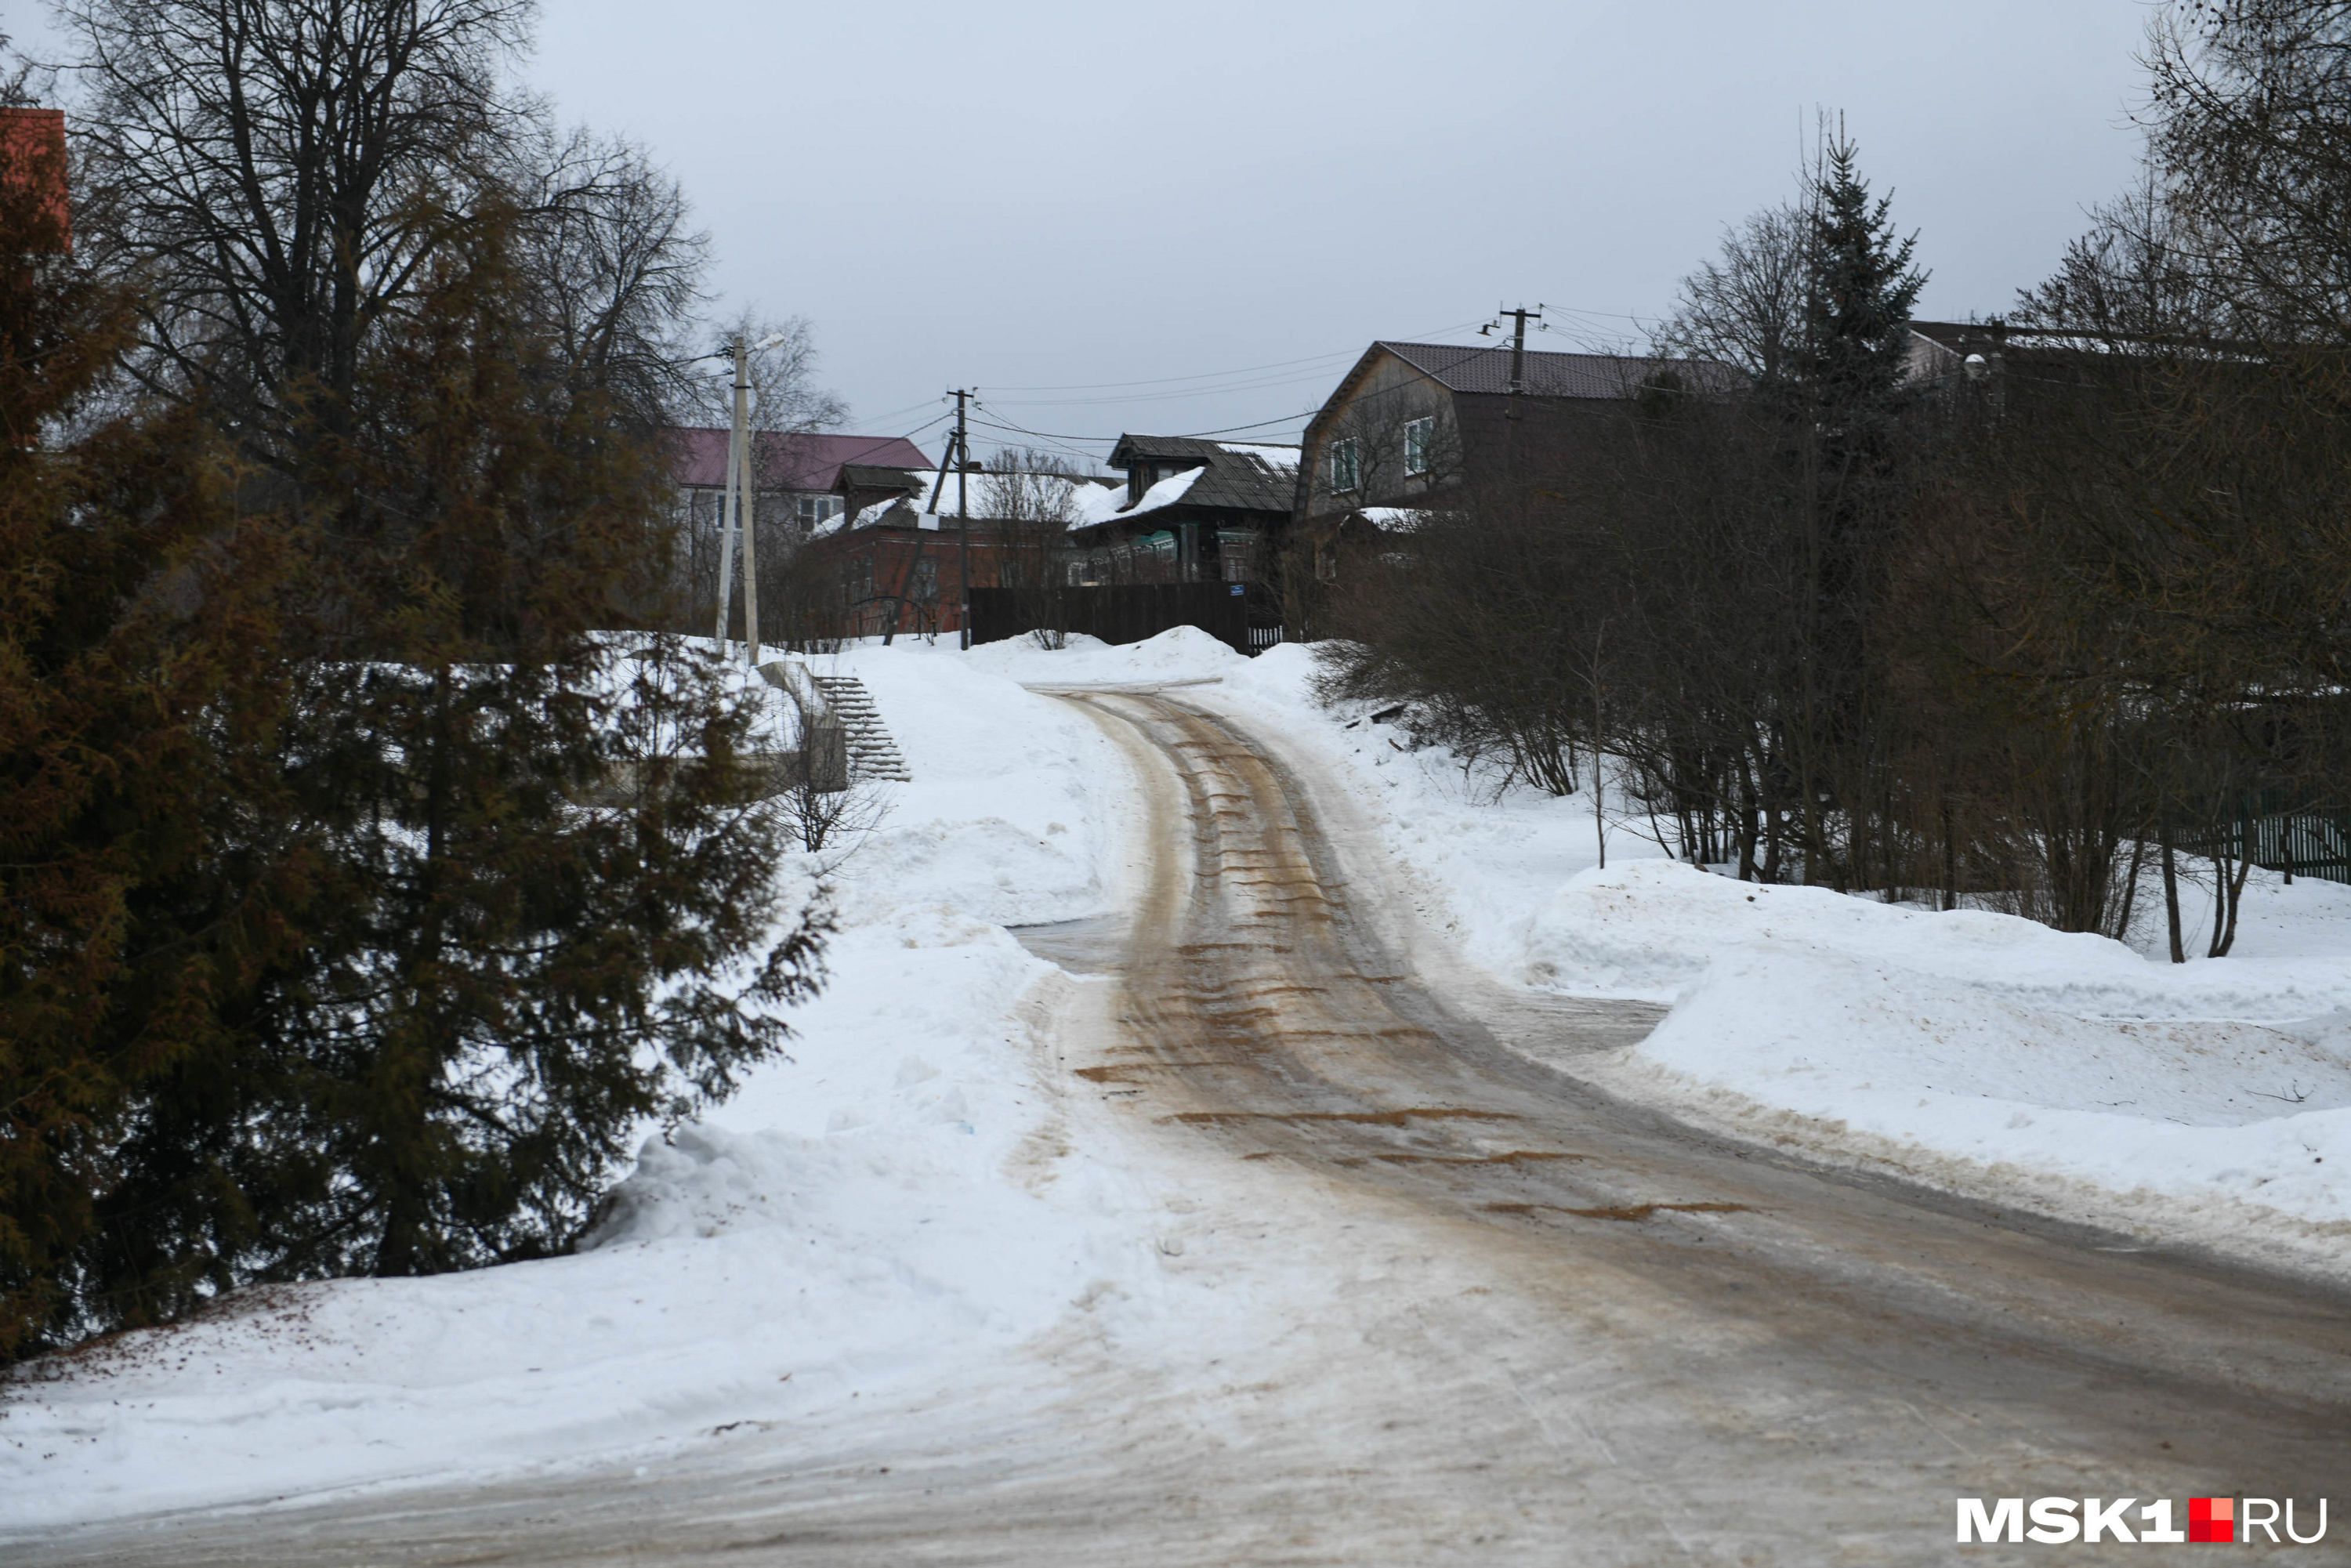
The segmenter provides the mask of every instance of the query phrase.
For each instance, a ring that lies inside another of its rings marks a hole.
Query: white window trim
[[[1330,460],[1330,486],[1333,494],[1351,494],[1359,491],[1362,482],[1359,442],[1353,437],[1345,437],[1332,443]],[[1346,459],[1345,483],[1342,484],[1341,459],[1343,453]]]
[[[1405,452],[1405,473],[1407,477],[1425,477],[1431,470],[1430,451],[1433,441],[1435,421],[1433,416],[1425,416],[1405,422],[1404,444]]]

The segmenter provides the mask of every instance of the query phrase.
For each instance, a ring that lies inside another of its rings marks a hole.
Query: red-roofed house
[[[926,469],[930,460],[907,438],[807,433],[755,433],[753,439],[754,520],[760,526],[763,541],[788,521],[796,536],[804,538],[840,513],[842,503],[833,487],[844,464]],[[671,432],[672,471],[681,493],[682,511],[693,528],[716,530],[723,503],[729,434],[726,429],[685,427]]]

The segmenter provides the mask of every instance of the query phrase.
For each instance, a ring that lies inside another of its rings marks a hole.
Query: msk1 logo
[[[2125,1519],[2137,1499],[2044,1497],[2031,1501],[2018,1498],[1957,1500],[1957,1539],[1959,1543],[2030,1541],[2049,1544],[2110,1540],[2126,1543],[2250,1542],[2264,1537],[2272,1544],[2319,1542],[2326,1532],[2327,1500],[2318,1499],[2315,1532],[2306,1535],[2297,1532],[2294,1500],[2220,1497],[2189,1499],[2186,1532],[2175,1528],[2171,1500],[2155,1500],[2136,1509],[2139,1523],[2136,1531]]]

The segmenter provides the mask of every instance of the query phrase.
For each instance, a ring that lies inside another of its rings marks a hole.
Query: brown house
[[[1402,514],[1442,507],[1475,482],[1502,479],[1572,453],[1580,429],[1667,379],[1684,392],[1728,391],[1746,384],[1736,368],[1709,361],[1661,361],[1639,357],[1528,350],[1520,358],[1520,384],[1513,390],[1511,349],[1377,341],[1358,361],[1307,426],[1293,504],[1300,527],[1319,549],[1353,518],[1391,524]]]

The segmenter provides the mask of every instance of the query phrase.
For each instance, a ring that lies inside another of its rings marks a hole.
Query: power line
[[[988,427],[1050,442],[1080,442],[1099,444],[1114,444],[1120,436],[1034,432],[1008,420],[1000,423],[982,419],[974,420]],[[1309,409],[1286,416],[1207,431],[1175,434],[1171,439],[1203,439],[1277,426],[1285,426],[1307,418],[1319,410]],[[993,406],[982,404],[984,411]]]
[[[1319,380],[1319,373],[1254,380],[1237,379],[1218,385],[1190,387],[1181,384],[1220,377],[1256,378],[1264,372],[1360,357],[1362,350],[1347,351],[1225,371],[1129,382],[999,388],[1007,392],[1115,391],[1123,388],[1169,386],[1182,389],[1123,397],[990,401],[979,406],[998,418],[975,417],[973,423],[1003,434],[1026,437],[1092,460],[1096,454],[1063,444],[1081,443],[1094,446],[1114,445],[1119,436],[1039,432],[1019,423],[1002,411],[1008,408],[1089,406],[1104,408],[1259,391]],[[1202,439],[1285,426],[1312,419],[1323,404],[1291,414],[1200,432],[1186,433],[1177,438]],[[1459,350],[1459,364],[1483,353],[1503,351],[1497,344],[1429,344]],[[1385,341],[1425,342],[1474,324],[1463,322]],[[1637,322],[1642,319],[1612,312],[1582,310],[1572,307],[1549,307],[1569,316],[1606,318]],[[1412,381],[1437,380],[1448,364],[1437,374],[1416,370]]]
[[[1029,398],[1005,400],[1003,406],[1026,407],[1115,407],[1226,396],[1242,392],[1325,382],[1336,366],[1310,373],[1228,383],[1201,388],[1104,397]]]
[[[1180,382],[1252,375],[1266,371],[1359,356],[1361,350],[1347,350],[1270,364],[1179,376],[1106,383],[1076,383],[1061,385],[1007,386],[995,389],[1006,392],[1030,392],[1065,391],[1097,391],[1171,384]],[[1474,320],[1432,329],[1423,336],[1455,331],[1475,324]]]

